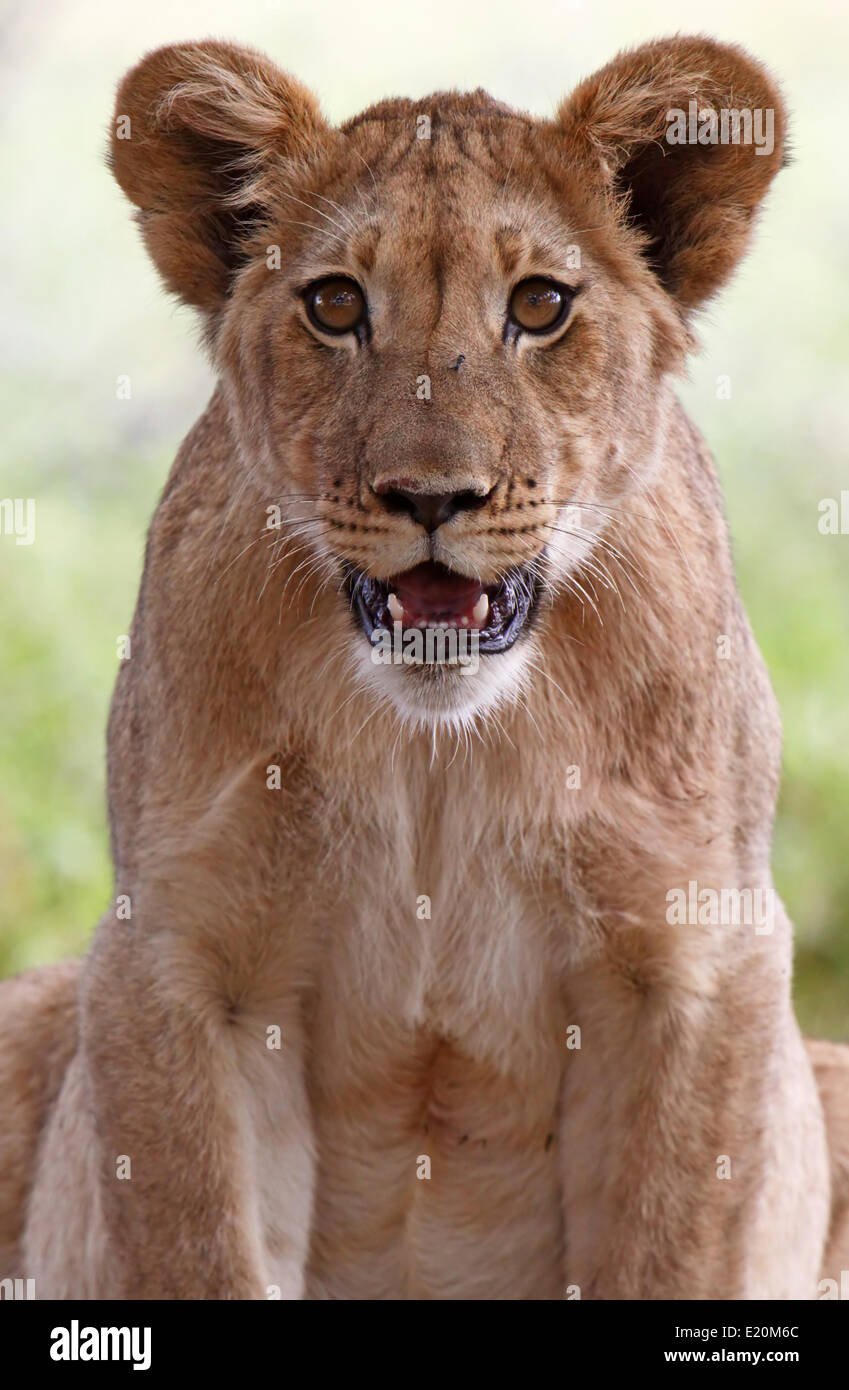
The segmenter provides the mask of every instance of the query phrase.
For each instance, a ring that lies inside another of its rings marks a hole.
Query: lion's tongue
[[[436,625],[481,627],[486,620],[489,607],[488,596],[481,584],[454,573],[433,562],[426,562],[399,576],[390,583],[389,608],[394,620],[403,622],[407,626],[427,626]]]

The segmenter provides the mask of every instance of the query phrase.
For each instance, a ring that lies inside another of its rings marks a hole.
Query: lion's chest
[[[417,862],[400,857],[346,905],[347,911],[324,936],[310,1016],[308,1083],[317,1144],[318,1170],[310,1282],[314,1292],[345,1296],[514,1296],[524,1285],[530,1297],[558,1296],[560,1224],[555,1135],[567,1022],[541,925],[520,885],[499,876],[485,860],[463,863],[455,845],[449,860],[443,854]]]
[[[305,1191],[303,1208],[309,1215],[307,1294],[312,1297],[560,1297],[562,1228],[557,1122],[569,1016],[552,953],[552,924],[539,906],[537,885],[525,881],[493,832],[473,843],[449,817],[436,818],[413,834],[366,828],[335,868],[302,859],[297,921],[286,921],[274,988],[284,1029],[302,1058],[304,1114],[315,1158],[312,1205]],[[293,1102],[282,1091],[273,1053],[249,1073],[265,1233],[285,1233],[295,1160],[281,1139]],[[285,1238],[267,1244],[272,1281],[284,1286]]]

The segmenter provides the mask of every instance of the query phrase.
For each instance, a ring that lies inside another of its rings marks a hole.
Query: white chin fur
[[[367,639],[359,634],[352,653],[355,678],[382,701],[392,703],[405,725],[421,728],[469,728],[518,695],[532,641],[531,637],[522,637],[508,651],[491,655],[479,654],[477,670],[463,673],[457,667],[409,666],[374,663]]]

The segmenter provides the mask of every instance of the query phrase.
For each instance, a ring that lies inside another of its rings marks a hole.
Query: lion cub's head
[[[334,130],[303,87],[256,53],[214,42],[159,49],[128,74],[118,94],[111,160],[120,185],[137,206],[147,246],[168,287],[203,312],[243,456],[232,463],[234,497],[248,471],[313,585],[327,586],[350,613],[349,650],[361,674],[412,719],[462,720],[515,693],[557,605],[604,573],[609,520],[659,466],[669,402],[664,379],[680,368],[689,343],[688,317],[725,281],[742,254],[756,209],[781,161],[785,122],[779,95],[763,70],[739,50],[701,39],[674,39],[626,53],[577,88],[550,121],[511,111],[481,92],[384,102]]]

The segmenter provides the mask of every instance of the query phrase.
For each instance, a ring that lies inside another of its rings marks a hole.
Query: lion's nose
[[[403,512],[408,514],[430,534],[460,511],[469,511],[481,508],[491,496],[491,492],[481,493],[472,490],[438,493],[418,492],[390,482],[374,489],[389,512]]]

